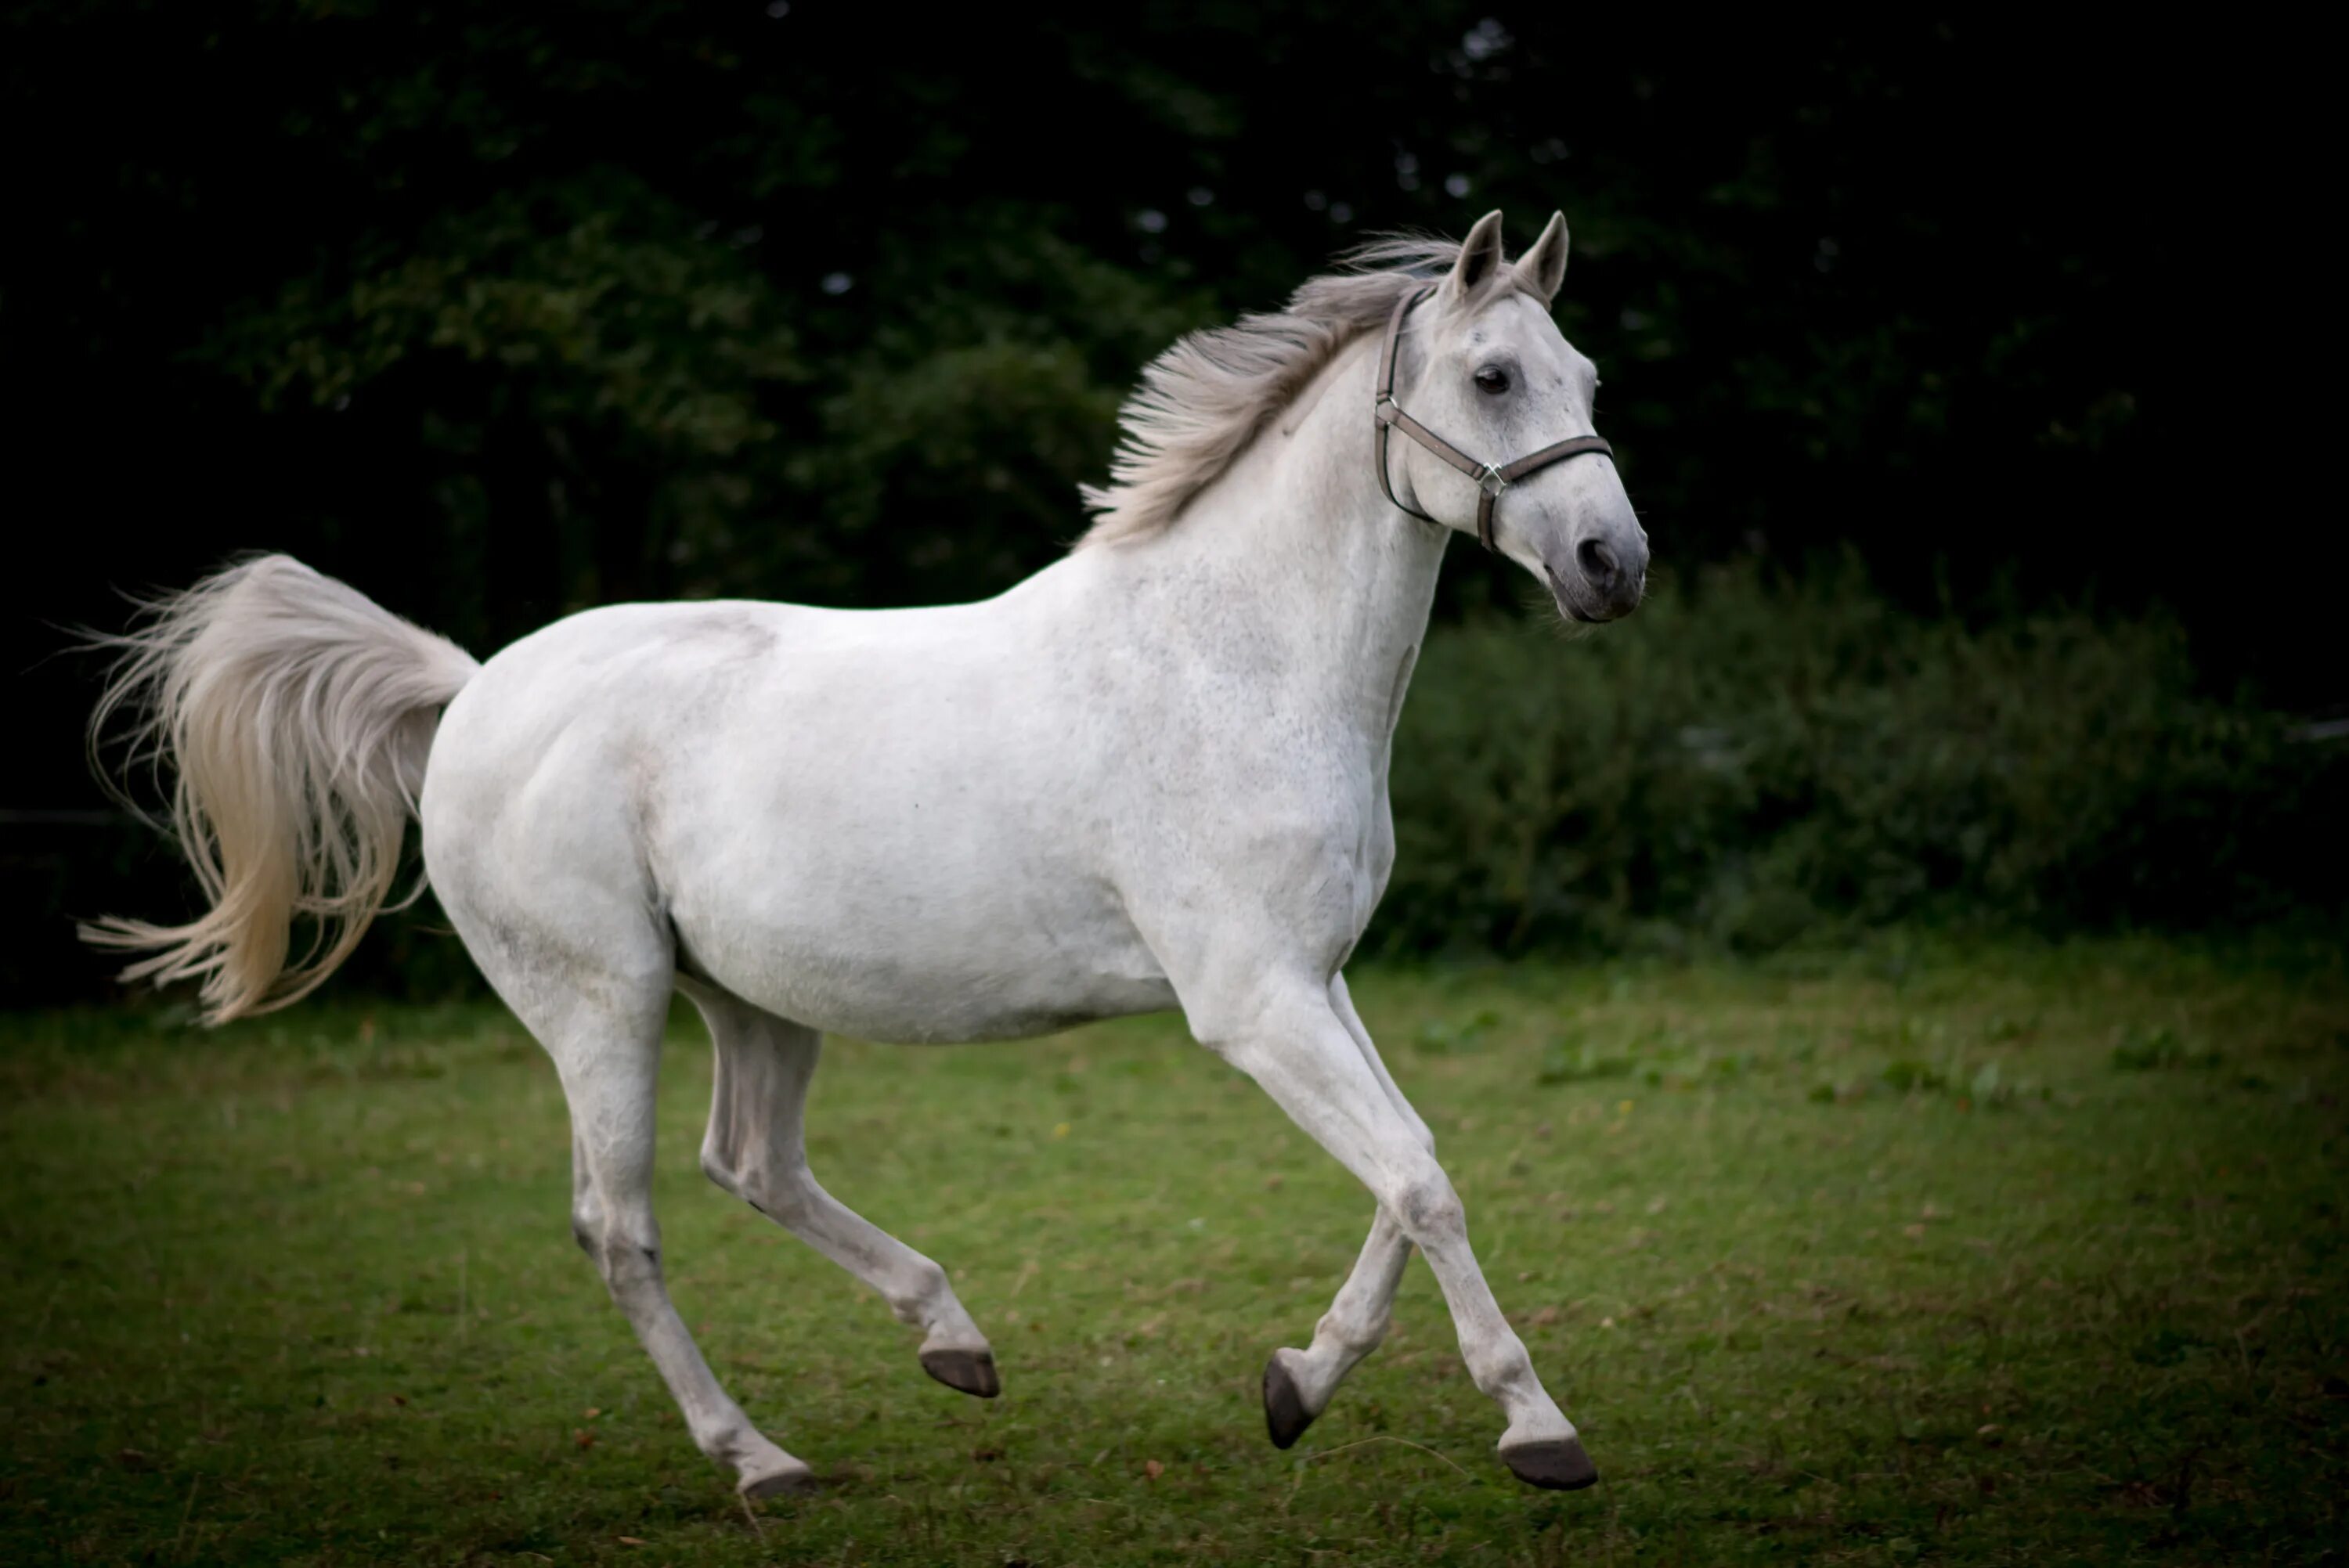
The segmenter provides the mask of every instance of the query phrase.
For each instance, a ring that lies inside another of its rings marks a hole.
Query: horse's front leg
[[[1390,1326],[1392,1302],[1410,1257],[1412,1242],[1388,1210],[1381,1205],[1357,1263],[1328,1310],[1317,1323],[1312,1342],[1304,1351],[1285,1347],[1276,1350],[1264,1370],[1263,1397],[1268,1434],[1276,1448],[1289,1449],[1326,1408],[1344,1377],[1383,1340]]]
[[[1326,1408],[1344,1377],[1383,1340],[1390,1325],[1392,1301],[1409,1260],[1412,1243],[1391,1213],[1381,1205],[1353,1270],[1317,1326],[1310,1346],[1302,1351],[1285,1347],[1275,1352],[1265,1370],[1263,1391],[1268,1434],[1277,1448],[1288,1449]],[[1423,1148],[1433,1152],[1433,1135],[1393,1082],[1353,1005],[1342,974],[1330,981],[1330,1003],[1390,1100],[1411,1123]]]
[[[1382,1085],[1337,1010],[1326,982],[1301,976],[1268,978],[1236,1006],[1195,1010],[1194,1026],[1203,1041],[1256,1080],[1295,1121],[1362,1181],[1407,1239],[1425,1253],[1451,1308],[1465,1365],[1476,1387],[1499,1404],[1509,1421],[1498,1445],[1502,1458],[1521,1479],[1537,1486],[1569,1490],[1590,1485],[1597,1474],[1572,1426],[1541,1384],[1524,1345],[1506,1322],[1479,1269],[1466,1236],[1464,1210],[1451,1182],[1420,1137],[1420,1130]]]

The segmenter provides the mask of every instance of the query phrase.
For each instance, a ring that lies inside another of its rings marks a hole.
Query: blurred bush
[[[1693,943],[1761,952],[1847,927],[1915,918],[2044,928],[2201,928],[2341,908],[2349,764],[2340,745],[2297,742],[2282,715],[2214,698],[2199,687],[2185,637],[2170,620],[2060,611],[1983,624],[1897,611],[1850,562],[1794,581],[1773,581],[1753,565],[1726,567],[1656,593],[1632,621],[1575,639],[1497,619],[1433,631],[1394,743],[1392,779],[1399,863],[1365,950],[1677,947]]]

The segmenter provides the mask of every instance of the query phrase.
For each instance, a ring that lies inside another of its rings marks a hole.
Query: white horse
[[[672,991],[700,1009],[716,1044],[715,1096],[700,1160],[707,1175],[872,1286],[922,1337],[922,1367],[967,1394],[999,1392],[991,1349],[938,1265],[855,1214],[820,1187],[803,1158],[802,1110],[823,1031],[904,1043],[1031,1037],[1105,1016],[1179,1006],[1197,1040],[1255,1080],[1377,1198],[1369,1241],[1308,1348],[1277,1350],[1263,1382],[1272,1440],[1291,1444],[1382,1334],[1413,1244],[1440,1279],[1470,1376],[1506,1415],[1500,1456],[1535,1486],[1579,1488],[1597,1473],[1478,1270],[1459,1200],[1350,1001],[1340,970],[1381,897],[1392,861],[1388,754],[1448,538],[1485,521],[1494,547],[1549,585],[1566,614],[1595,622],[1629,613],[1642,593],[1647,545],[1610,459],[1557,463],[1514,485],[1430,432],[1502,454],[1560,441],[1591,454],[1595,373],[1548,316],[1568,258],[1561,217],[1511,264],[1494,212],[1460,244],[1393,242],[1299,289],[1286,309],[1184,338],[1152,366],[1124,414],[1125,437],[1081,547],[992,601],[866,613],[736,601],[619,605],[579,614],[515,643],[486,665],[283,555],[250,559],[163,603],[135,630],[97,717],[136,714],[150,761],[175,766],[174,824],[212,905],[184,927],[108,919],[84,934],[150,954],[125,976],[198,980],[212,1021],[280,1006],[316,986],[388,900],[409,813],[420,816],[426,872],[468,951],[555,1063],[573,1117],[574,1233],[668,1385],[698,1444],[755,1497],[807,1484],[810,1469],[758,1430],[716,1379],[666,1294],[651,1200],[657,1061]],[[321,934],[307,954],[288,954],[295,916]]]

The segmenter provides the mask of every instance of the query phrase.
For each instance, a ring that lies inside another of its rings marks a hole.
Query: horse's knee
[[[1463,1234],[1465,1230],[1464,1207],[1448,1178],[1430,1161],[1424,1170],[1417,1171],[1398,1184],[1392,1200],[1392,1212],[1407,1235],[1423,1246],[1429,1240],[1443,1241]]]

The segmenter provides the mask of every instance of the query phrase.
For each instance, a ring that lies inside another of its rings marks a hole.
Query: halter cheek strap
[[[1392,388],[1402,332],[1409,312],[1434,291],[1432,284],[1399,299],[1389,324],[1381,350],[1374,403],[1375,466],[1381,488],[1390,502],[1415,518],[1433,523],[1438,521],[1400,501],[1394,492],[1389,474],[1389,430],[1396,428],[1476,483],[1479,494],[1475,529],[1481,544],[1489,552],[1495,551],[1494,515],[1498,498],[1515,480],[1550,464],[1588,453],[1613,458],[1611,444],[1596,435],[1565,439],[1504,465],[1481,462],[1458,449],[1408,415],[1394,399]]]

